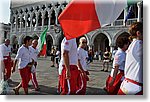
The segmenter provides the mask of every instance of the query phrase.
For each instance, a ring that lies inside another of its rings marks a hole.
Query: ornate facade
[[[10,38],[10,24],[8,24],[0,23],[0,44],[4,42],[5,39]]]
[[[23,38],[27,35],[31,36],[38,39],[39,36],[47,25],[49,29],[47,33],[47,47],[48,51],[50,51],[52,46],[60,46],[60,43],[63,38],[63,32],[62,32],[58,21],[58,17],[59,15],[64,9],[68,3],[66,0],[62,1],[57,0],[53,1],[49,0],[37,0],[35,1],[31,0],[32,2],[25,0],[29,2],[16,2],[16,0],[11,0],[11,16],[10,20],[11,24],[11,29],[10,34],[11,32],[10,40],[11,38],[11,43],[14,47],[15,49],[17,44],[20,46],[22,44]],[[88,46],[94,49],[94,51],[100,51],[98,50],[105,51],[105,47],[110,47],[111,52],[112,51],[118,37],[123,36],[128,36],[128,25],[136,21],[142,21],[142,11],[143,9],[142,2],[138,1],[140,2],[135,2],[133,5],[135,13],[134,16],[127,21],[127,25],[125,27],[124,21],[128,11],[129,6],[125,9],[124,10],[118,19],[113,23],[103,28],[90,32],[84,36],[86,37],[88,42]],[[55,24],[56,25],[58,26],[56,28]]]

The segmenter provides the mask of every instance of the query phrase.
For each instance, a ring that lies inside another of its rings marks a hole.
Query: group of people
[[[80,40],[79,48],[77,49],[76,39],[66,40],[66,38],[63,39],[61,46],[62,47],[61,52],[61,58],[59,66],[59,90],[60,94],[85,94],[86,92],[86,84],[89,79],[87,75],[89,74],[87,70],[87,64],[88,54],[86,50],[85,49],[87,45],[87,42],[85,38],[83,36]],[[18,68],[21,78],[21,82],[13,89],[16,95],[17,94],[18,96],[21,86],[24,90],[24,94],[28,94],[28,84],[30,80],[31,80],[36,91],[37,91],[40,89],[37,81],[36,76],[37,59],[40,55],[40,53],[37,48],[38,42],[38,41],[29,36],[27,36],[24,38],[24,42],[22,46],[18,49],[17,54],[14,60],[14,62],[11,58],[11,53],[10,40],[8,39],[5,40],[5,43],[0,46],[1,47],[3,62],[2,60],[4,67],[4,80],[6,81],[11,80],[11,73],[14,73],[16,70],[17,62],[18,64]],[[56,55],[60,53],[56,51],[55,54]]]
[[[15,72],[16,66],[18,61],[19,61],[18,65],[18,69],[21,77],[21,81],[18,86],[13,89],[15,93],[15,94],[19,94],[19,89],[22,87],[24,90],[25,94],[28,94],[28,84],[30,80],[31,80],[36,91],[39,90],[38,81],[37,83],[36,74],[37,58],[40,54],[37,48],[38,42],[37,40],[32,40],[32,37],[26,36],[24,39],[24,44],[19,48],[16,56],[14,62],[11,58],[11,53],[10,40],[8,39],[6,39],[4,44],[0,45],[1,53],[2,51],[1,56],[2,54],[4,65],[3,63],[4,72],[3,70],[4,76],[4,80],[7,81],[11,80],[11,73]]]
[[[143,58],[142,60],[143,56],[143,24],[140,22],[134,22],[129,28],[130,38],[132,38],[132,41],[126,38],[119,38],[117,42],[118,49],[114,57],[113,63],[113,67],[110,74],[107,79],[106,82],[106,86],[104,89],[109,93],[107,94],[116,95],[114,94],[123,95],[142,95],[143,93]]]
[[[108,93],[112,95],[117,94],[121,95],[126,94],[139,94],[139,95],[143,94],[143,67],[142,56],[143,52],[142,51],[143,29],[143,25],[141,22],[137,22],[133,24],[129,27],[129,32],[132,38],[132,42],[128,39],[124,37],[120,37],[117,41],[118,50],[115,53],[113,61],[113,67],[110,74],[107,79],[106,82],[106,87],[104,88]],[[62,95],[70,95],[68,94],[77,95],[85,95],[86,93],[87,81],[89,81],[89,76],[88,78],[89,73],[87,69],[88,67],[88,52],[85,50],[87,46],[87,41],[85,37],[81,37],[79,40],[79,46],[77,49],[76,38],[68,40],[64,37],[61,44],[61,52],[56,52],[62,55],[58,66],[59,77],[58,84],[58,92]],[[6,39],[4,44],[0,45],[1,52],[0,57],[2,61],[0,62],[5,64],[4,65],[4,70],[2,70],[4,74],[4,80],[10,80],[11,76],[11,73],[15,72],[17,63],[19,61],[18,65],[18,69],[21,77],[21,81],[20,84],[13,89],[15,93],[15,94],[19,94],[19,90],[21,87],[24,89],[24,93],[28,95],[28,84],[31,79],[35,90],[39,90],[40,89],[38,83],[36,79],[36,75],[37,59],[40,55],[40,53],[37,48],[38,42],[37,40],[33,40],[31,37],[27,36],[24,39],[24,44],[19,48],[16,56],[14,61],[10,58],[11,53],[10,40]],[[108,54],[106,51],[104,58],[105,59],[107,63],[108,58]]]

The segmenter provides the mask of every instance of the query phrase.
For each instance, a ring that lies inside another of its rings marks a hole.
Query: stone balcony
[[[133,18],[135,19],[128,19],[127,24],[126,22],[126,27],[124,24],[124,20],[123,19],[117,20],[113,23],[106,26],[100,29],[104,30],[108,31],[106,30],[119,29],[127,29],[129,25],[133,24],[132,23],[137,21],[137,18]],[[37,33],[41,33],[44,29],[46,26],[42,27],[43,26],[40,26],[36,27],[28,27],[24,28],[24,27],[20,29],[19,27],[17,30],[17,32],[15,28],[12,29],[11,32],[12,30],[11,34],[22,34],[31,33],[32,34],[36,32]],[[48,32],[54,33],[54,25],[52,25],[49,27],[49,31]],[[58,25],[59,27],[60,29],[60,25]]]

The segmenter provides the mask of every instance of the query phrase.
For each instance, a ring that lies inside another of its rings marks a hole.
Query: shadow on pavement
[[[88,87],[87,88],[86,95],[107,95],[107,92],[104,90],[100,88]]]

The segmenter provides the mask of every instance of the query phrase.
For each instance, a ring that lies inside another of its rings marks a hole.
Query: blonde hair
[[[85,37],[81,37],[79,41],[80,43],[85,40],[87,39]]]

